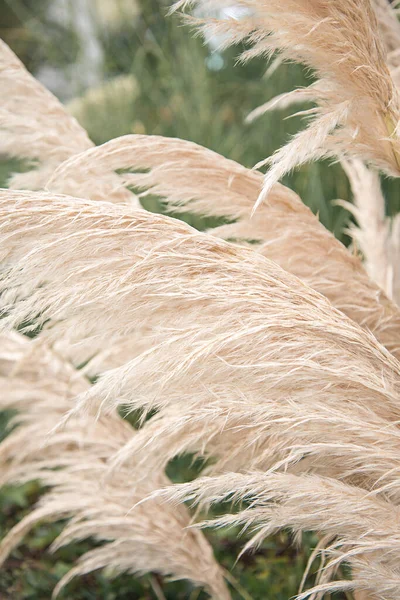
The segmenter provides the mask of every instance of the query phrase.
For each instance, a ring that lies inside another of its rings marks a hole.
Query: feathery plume
[[[46,327],[48,332],[65,330],[78,339],[94,334],[99,336],[97,318],[105,322],[104,338],[115,334],[126,322],[129,331],[134,331],[137,321],[146,322],[134,311],[141,303],[141,296],[129,295],[130,279],[135,286],[136,275],[145,277],[143,284],[154,287],[158,280],[146,276],[146,268],[152,268],[156,256],[160,261],[160,277],[169,264],[172,271],[181,258],[179,245],[188,246],[189,255],[184,265],[196,260],[196,252],[205,252],[204,260],[216,261],[215,270],[225,263],[235,269],[241,269],[240,262],[256,270],[265,270],[265,278],[270,270],[278,280],[288,278],[293,285],[313,293],[298,280],[255,252],[228,244],[194,230],[182,222],[140,211],[131,214],[122,207],[106,203],[99,203],[42,193],[17,192],[5,190],[0,193],[1,260],[3,264],[1,305],[7,314],[2,322],[14,325],[32,320],[32,326],[45,323],[48,318],[53,320]],[[150,322],[163,318],[155,305],[148,314]],[[169,285],[179,297],[179,268],[176,280]],[[176,306],[166,306],[166,314],[176,315]],[[128,308],[128,312],[117,312],[117,306]],[[200,288],[193,281],[194,289],[202,296]],[[190,270],[182,272],[182,277],[190,277]],[[199,260],[197,269],[202,272],[203,265]],[[95,285],[88,286],[87,281],[96,281]],[[164,290],[160,287],[160,303]],[[240,293],[227,289],[237,297]],[[343,318],[342,313],[337,313],[339,320]]]
[[[392,221],[391,226],[391,248],[392,264],[394,265],[393,280],[393,296],[398,305],[400,305],[400,216],[396,215]]]
[[[191,524],[190,514],[164,502],[196,500],[204,507],[225,499],[244,500],[249,508],[217,519],[216,525],[239,524],[256,531],[248,547],[280,528],[290,528],[298,535],[307,529],[324,534],[329,560],[316,588],[300,597],[341,589],[392,600],[400,593],[398,512],[400,500],[399,419],[400,366],[400,312],[367,276],[360,264],[318,222],[293,192],[275,183],[289,168],[321,156],[359,156],[396,175],[400,174],[398,134],[399,102],[369,0],[339,0],[333,4],[314,0],[238,0],[248,10],[240,20],[209,21],[211,30],[225,34],[226,43],[248,40],[254,45],[246,57],[281,51],[283,58],[299,60],[316,71],[319,80],[309,89],[278,99],[278,106],[297,97],[312,97],[318,105],[311,125],[271,159],[263,190],[263,176],[183,140],[129,136],[93,149],[90,145],[51,160],[35,150],[44,170],[39,175],[41,188],[46,174],[50,193],[0,192],[0,310],[2,327],[41,328],[36,342],[20,342],[41,352],[39,358],[21,351],[17,334],[11,333],[0,350],[0,380],[5,391],[4,406],[19,407],[18,426],[0,446],[1,483],[38,478],[50,489],[37,508],[13,529],[0,546],[0,561],[40,519],[71,519],[52,548],[91,536],[105,544],[86,554],[56,588],[55,594],[74,576],[110,565],[115,571],[144,572],[150,569],[205,585],[216,599],[229,597],[208,543]],[[368,267],[395,297],[398,283],[387,256],[396,249],[396,219],[390,232],[377,197],[357,208]],[[232,221],[204,235],[173,219],[136,210],[128,185],[162,198],[170,210],[195,212]],[[108,347],[117,365],[90,387],[82,375],[47,351],[46,342],[66,344],[79,364]],[[186,451],[211,459],[207,478],[171,488],[162,471],[171,458]],[[136,433],[115,411],[120,406],[154,415]],[[344,560],[352,567],[353,581],[329,582],[330,577]],[[177,5],[223,6],[225,1],[198,0]],[[257,197],[266,199],[252,220],[251,211]],[[367,243],[377,233],[380,244],[373,254]],[[57,428],[53,437],[43,446],[43,431]],[[393,23],[385,47],[396,33]]]
[[[297,88],[289,92],[284,93],[274,97],[269,101],[250,112],[246,118],[246,123],[251,123],[262,116],[266,113],[275,110],[285,110],[296,105],[314,101],[315,97],[313,90],[318,87],[319,82],[310,85],[306,88]]]
[[[12,325],[33,320],[33,324],[49,321],[40,336],[116,343],[120,337],[142,334],[148,347],[135,357],[127,356],[124,365],[104,375],[80,400],[75,412],[113,410],[120,404],[147,411],[159,408],[162,435],[151,435],[154,422],[137,435],[140,441],[147,436],[146,456],[151,464],[151,447],[154,440],[154,460],[167,459],[182,451],[197,451],[221,458],[221,466],[229,456],[237,467],[250,459],[258,466],[282,460],[297,463],[309,454],[320,469],[333,464],[340,477],[356,477],[359,470],[368,490],[381,480],[397,498],[397,429],[390,424],[399,418],[398,402],[400,366],[394,357],[369,334],[332,307],[327,300],[260,254],[197,232],[181,222],[140,211],[127,215],[122,207],[63,197],[27,193],[5,192],[6,217],[0,204],[0,236],[4,264],[1,302],[6,314],[1,322]],[[327,422],[326,444],[317,445],[316,434]],[[334,409],[345,393],[345,405],[341,402],[342,419]],[[371,440],[376,441],[376,453],[370,452]],[[275,426],[281,438],[273,444]],[[294,434],[284,436],[287,426]],[[125,457],[138,455],[129,451]],[[384,469],[390,463],[389,475]],[[315,417],[315,430],[310,424]]]
[[[372,280],[376,282],[385,292],[388,297],[398,302],[400,297],[394,293],[394,280],[396,273],[397,258],[395,248],[396,240],[391,234],[391,226],[390,219],[386,219],[385,212],[385,200],[382,192],[378,173],[367,168],[359,159],[341,161],[351,185],[356,208],[346,202],[341,202],[356,218],[358,222],[358,227],[352,226],[349,232],[363,253],[365,267]],[[377,18],[379,31],[386,51],[387,61],[393,77],[397,84],[400,55],[400,24],[392,4],[384,0],[374,0],[372,4]],[[307,102],[316,101],[316,95],[313,90],[321,85],[320,80],[304,89],[297,89],[278,96],[252,111],[247,118],[247,122],[252,122],[267,112],[275,110],[282,110]]]
[[[57,432],[46,440],[47,432],[55,427],[65,412],[71,409],[76,394],[89,388],[89,384],[81,375],[42,344],[25,339],[18,334],[12,332],[0,335],[0,381],[2,386],[1,407],[18,409],[17,426],[0,445],[0,481],[2,485],[36,479],[51,489],[42,498],[38,506],[10,531],[0,544],[0,561],[4,561],[11,551],[36,524],[43,520],[70,519],[53,545],[53,550],[70,543],[91,537],[103,542],[101,546],[84,554],[73,569],[59,582],[54,592],[55,596],[73,577],[110,566],[115,575],[122,572],[145,573],[152,570],[179,578],[187,578],[199,585],[206,586],[215,599],[230,599],[220,569],[214,560],[211,549],[204,537],[196,531],[186,529],[191,522],[189,514],[184,507],[175,508],[159,501],[142,504],[137,511],[130,511],[131,506],[147,497],[153,490],[167,485],[168,481],[161,471],[146,473],[146,480],[132,486],[130,472],[123,468],[109,476],[109,462],[111,457],[136,434],[131,426],[116,414],[104,417],[94,424],[91,419],[81,417],[71,420],[62,431]]]
[[[400,550],[400,534],[397,522],[399,508],[390,503],[367,494],[359,488],[347,485],[332,479],[315,476],[298,476],[290,474],[253,472],[246,474],[227,473],[218,477],[203,478],[165,490],[161,495],[179,502],[194,500],[203,504],[230,500],[235,502],[245,500],[249,506],[238,513],[225,515],[203,525],[225,526],[241,525],[244,531],[249,530],[255,534],[246,545],[246,549],[259,544],[266,536],[287,527],[297,534],[311,530],[321,532],[331,542],[324,551],[330,559],[325,568],[329,573],[329,567],[337,568],[344,561],[352,566],[353,580],[324,582],[300,595],[300,599],[337,590],[357,590],[366,592],[376,598],[397,599],[400,588],[399,556]]]
[[[377,18],[381,38],[383,42],[387,57],[387,61],[393,78],[397,86],[400,82],[400,74],[399,70],[400,64],[400,23],[395,8],[395,4],[393,1],[381,0],[373,0],[372,4]]]
[[[373,280],[377,282],[385,291],[389,297],[400,303],[400,291],[396,282],[399,280],[399,267],[398,234],[397,219],[386,218],[385,207],[385,201],[381,188],[378,174],[368,169],[359,161],[354,160],[343,162],[343,166],[349,178],[353,191],[356,211],[352,210],[358,221],[358,228],[351,228],[351,233],[353,237],[360,246],[364,256],[367,270]],[[373,6],[377,17],[379,30],[386,50],[388,65],[396,85],[400,85],[400,24],[395,8],[395,3],[384,0],[373,0]]]
[[[385,214],[385,200],[382,192],[378,173],[369,169],[361,161],[355,160],[353,161],[343,161],[342,165],[349,179],[352,188],[354,204],[347,202],[341,202],[357,219],[358,226],[350,226],[350,234],[363,254],[365,267],[370,277],[384,290],[388,297],[393,298],[393,266],[390,255],[390,225]]]
[[[125,171],[121,176],[121,184],[134,186],[140,198],[152,193],[162,199],[170,212],[185,212],[225,219],[229,223],[211,230],[214,235],[241,243],[252,242],[252,246],[328,298],[338,308],[361,325],[370,329],[396,356],[400,357],[400,312],[367,276],[358,257],[352,255],[319,222],[293,191],[279,184],[272,188],[267,200],[251,218],[252,208],[262,188],[262,174],[248,169],[209,150],[188,141],[156,136],[129,135],[113,140],[101,146],[71,158],[58,168],[47,186],[50,191],[84,196],[94,189],[98,199],[102,194],[103,179],[109,169]]]
[[[38,167],[25,173],[14,175],[10,182],[10,187],[25,189],[42,189],[55,167],[75,153],[84,151],[93,145],[86,132],[55,97],[33,77],[7,45],[0,39],[0,86],[3,91],[0,104],[0,153],[38,163]]]
[[[268,56],[277,51],[286,59],[300,62],[314,70],[318,78],[318,84],[311,92],[319,107],[307,112],[315,117],[306,129],[294,137],[292,141],[263,163],[270,165],[258,203],[266,198],[273,184],[293,168],[311,160],[326,157],[348,156],[359,157],[392,175],[400,176],[400,144],[397,132],[400,110],[398,93],[386,64],[384,47],[379,35],[377,20],[369,0],[340,0],[333,2],[321,2],[317,0],[267,0],[239,0],[238,4],[249,10],[240,20],[230,17],[219,19],[212,18],[194,19],[195,23],[209,34],[222,34],[223,46],[244,41],[252,43],[252,48],[244,53],[243,58],[248,59],[255,56]],[[196,6],[219,8],[225,6],[223,0],[211,3],[207,0],[182,0],[175,4],[175,9]]]
[[[379,32],[386,54],[386,59],[390,72],[398,88],[400,74],[399,70],[400,64],[400,24],[393,3],[387,0],[372,0],[372,5],[377,19]],[[321,82],[317,81],[306,88],[298,88],[275,97],[252,111],[248,116],[246,122],[252,122],[267,112],[277,109],[282,110],[307,102],[312,102],[316,101],[317,97],[313,90],[321,86]],[[282,63],[282,58],[277,59],[277,65],[274,70]],[[323,85],[320,90],[323,94]]]
[[[93,144],[86,132],[55,96],[40,84],[28,71],[6,44],[0,40],[0,86],[4,91],[0,103],[0,153],[27,160],[38,166],[23,173],[15,174],[8,183],[10,188],[38,190],[43,189],[47,181],[58,166],[70,157],[91,148]],[[83,191],[93,200],[104,198],[104,193],[108,194],[108,199],[120,202],[130,202],[137,208],[136,198],[130,191],[122,187],[116,174],[111,171],[105,178],[101,195],[97,198],[95,189]]]

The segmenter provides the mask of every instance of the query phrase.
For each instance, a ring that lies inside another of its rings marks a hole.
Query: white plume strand
[[[369,169],[361,161],[348,161],[341,163],[349,179],[352,188],[354,205],[341,202],[357,219],[358,227],[351,227],[350,232],[357,245],[363,254],[365,267],[372,280],[380,286],[390,298],[393,298],[393,266],[390,251],[390,222],[386,219],[385,210],[385,200],[382,192],[378,173]]]

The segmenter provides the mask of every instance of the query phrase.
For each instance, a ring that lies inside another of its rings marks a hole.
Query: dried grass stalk
[[[391,226],[391,245],[390,243],[391,250],[392,264],[394,265],[393,280],[393,296],[399,306],[400,304],[400,216],[396,215],[392,221]]]
[[[374,171],[368,168],[361,162],[357,160],[352,161],[343,161],[342,165],[349,179],[352,188],[354,205],[347,202],[339,202],[344,206],[355,216],[358,224],[350,227],[349,232],[355,242],[357,248],[361,249],[364,259],[364,264],[369,275],[385,292],[388,297],[400,305],[400,297],[399,280],[400,276],[399,259],[399,217],[392,219],[386,216],[385,201],[381,187],[379,175]]]
[[[379,284],[390,298],[393,298],[393,266],[390,254],[390,222],[386,219],[385,208],[385,200],[382,192],[378,173],[369,169],[361,161],[343,161],[343,166],[351,184],[353,195],[354,205],[347,202],[341,202],[357,219],[358,226],[350,226],[350,233],[357,246],[363,253],[365,267],[372,280]]]

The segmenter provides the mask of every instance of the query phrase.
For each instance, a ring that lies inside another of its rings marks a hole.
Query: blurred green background
[[[271,154],[303,125],[298,118],[289,118],[289,112],[267,114],[251,125],[244,124],[245,116],[253,109],[278,94],[311,82],[313,78],[297,65],[284,65],[266,78],[267,63],[258,59],[246,65],[237,64],[238,48],[220,54],[212,44],[205,44],[180,23],[178,16],[166,17],[167,3],[159,0],[0,0],[0,34],[33,73],[66,103],[97,145],[117,136],[132,133],[158,134],[188,139],[210,148],[249,167]],[[234,575],[233,598],[249,600],[273,599],[285,600],[295,594],[310,552],[315,543],[313,536],[307,536],[302,551],[293,546],[289,534],[281,534],[269,540],[254,554],[247,554],[236,563],[243,541],[235,531],[208,532],[220,561]],[[57,581],[70,567],[77,556],[90,547],[91,542],[66,548],[51,556],[45,550],[60,530],[60,526],[42,524],[13,554],[0,573],[0,600],[47,600]],[[71,584],[61,597],[76,600],[143,600],[147,599],[200,600],[207,596],[195,590],[187,583],[168,583],[155,574],[140,578],[121,576],[113,580],[106,572],[88,576]],[[300,169],[285,178],[284,183],[293,188],[337,237],[347,243],[344,231],[350,217],[345,210],[331,203],[337,199],[350,199],[348,182],[339,165],[316,163]],[[42,492],[36,482],[22,487],[2,489],[0,497],[1,514],[0,527],[2,535],[26,513]],[[400,208],[399,183],[384,180],[388,213],[397,213]],[[171,465],[170,474],[174,480],[183,480],[194,474],[188,460],[180,459]],[[18,163],[0,158],[0,183],[5,185],[8,175],[18,168]],[[200,228],[204,225],[200,219],[187,216],[188,222]],[[4,414],[1,427],[3,434],[8,417]]]

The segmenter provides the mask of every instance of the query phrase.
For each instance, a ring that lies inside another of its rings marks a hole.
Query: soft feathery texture
[[[211,503],[229,500],[247,502],[248,507],[235,514],[228,514],[204,525],[224,526],[242,525],[244,530],[252,532],[253,536],[246,547],[258,545],[265,537],[283,528],[289,528],[297,534],[310,530],[317,531],[324,535],[326,547],[324,552],[328,560],[318,586],[297,597],[304,598],[314,594],[320,597],[326,592],[338,590],[357,590],[372,594],[367,596],[387,600],[397,600],[400,588],[400,571],[399,567],[400,549],[399,508],[386,501],[367,494],[361,489],[327,478],[316,476],[297,476],[292,474],[252,472],[247,474],[229,473],[214,478],[202,478],[161,492],[161,496],[180,502],[193,500],[207,506]],[[353,580],[328,581],[332,573],[343,561],[352,565]]]
[[[5,217],[0,207],[0,238],[3,254],[2,305],[6,313],[2,323],[10,325],[30,321],[48,324],[39,337],[65,337],[76,343],[82,338],[117,344],[120,337],[145,338],[145,351],[126,356],[124,365],[108,373],[86,393],[82,395],[75,412],[104,412],[125,403],[130,409],[161,410],[117,455],[113,466],[129,463],[143,474],[142,464],[164,467],[168,459],[183,451],[203,453],[218,460],[215,469],[294,465],[296,469],[308,468],[336,473],[339,478],[361,481],[363,486],[398,499],[398,434],[394,424],[399,418],[398,403],[400,364],[374,337],[332,307],[326,299],[258,253],[219,240],[172,219],[139,211],[124,213],[124,207],[54,196],[9,192],[4,192]]]
[[[262,175],[182,140],[130,136],[68,158],[48,180],[49,194],[0,192],[0,305],[2,326],[44,327],[33,346],[43,354],[43,367],[28,367],[29,377],[21,383],[21,363],[9,337],[0,368],[6,394],[5,406],[19,406],[18,428],[0,446],[3,483],[38,477],[52,489],[35,511],[23,520],[3,542],[4,556],[39,519],[72,518],[53,547],[90,536],[107,543],[87,554],[55,591],[75,575],[106,566],[137,573],[152,569],[205,584],[216,598],[228,598],[220,571],[204,538],[182,531],[191,522],[187,512],[160,505],[160,500],[199,500],[202,506],[231,497],[251,504],[247,510],[220,518],[218,525],[237,523],[256,530],[255,544],[279,528],[318,532],[330,561],[321,572],[315,594],[342,588],[380,600],[397,599],[400,590],[398,513],[400,500],[400,467],[399,400],[400,382],[398,310],[368,278],[359,263],[318,222],[292,191],[274,184],[252,220],[250,214],[263,185]],[[397,101],[368,1],[241,1],[249,10],[243,20],[230,23],[238,40],[250,36],[258,53],[279,48],[296,32],[293,54],[318,71],[319,81],[311,89],[294,95],[315,98],[321,107],[310,129],[276,158],[269,181],[297,162],[323,154],[359,154],[397,174]],[[179,221],[134,210],[126,185],[163,198],[168,209],[221,217],[230,222],[202,235]],[[76,360],[114,361],[116,366],[91,387],[69,365],[64,376],[62,362],[49,357],[44,345],[49,340],[67,347]],[[169,459],[186,451],[210,458],[206,477],[172,489],[162,473]],[[115,414],[120,405],[152,416],[136,433]],[[56,406],[45,363],[55,365],[63,398]],[[343,560],[351,565],[353,582],[330,581]],[[366,219],[364,232],[375,232],[381,212],[372,224]],[[95,203],[55,193],[112,201]],[[67,410],[71,411],[62,429],[55,427]],[[56,429],[44,447],[43,430]],[[282,54],[289,58],[292,50],[286,45]],[[399,282],[392,276],[393,297]],[[280,269],[270,258],[303,281]],[[383,258],[377,251],[369,261]],[[38,401],[41,380],[45,388]]]
[[[369,169],[359,160],[343,161],[343,166],[348,176],[352,188],[355,207],[347,206],[357,219],[358,227],[351,227],[350,233],[362,251],[368,273],[396,303],[400,304],[400,297],[398,283],[400,277],[399,232],[399,222],[398,218],[391,219],[386,217],[385,200],[381,188],[379,176],[375,171]],[[373,0],[373,7],[377,17],[379,30],[386,52],[388,64],[397,87],[400,82],[400,24],[395,8],[396,3],[385,0]]]
[[[342,166],[349,180],[353,196],[353,203],[342,201],[336,202],[351,212],[358,223],[349,227],[348,232],[355,242],[356,249],[362,252],[364,266],[371,280],[377,284],[385,293],[388,298],[399,304],[400,300],[398,285],[399,276],[398,221],[397,217],[391,219],[386,217],[386,205],[378,172],[372,168],[368,168],[361,160],[355,159],[341,160]],[[281,110],[305,101],[313,100],[312,92],[309,88],[305,90],[296,90],[278,96],[251,112],[248,116],[248,122],[253,121],[269,111]],[[255,221],[250,221],[243,230],[248,236]],[[229,232],[230,226],[218,230]],[[356,316],[350,315],[357,320]]]
[[[8,184],[10,188],[36,190],[43,189],[47,181],[59,165],[72,156],[93,147],[93,144],[86,132],[55,96],[40,84],[28,71],[7,45],[0,39],[0,86],[2,90],[0,102],[0,153],[28,161],[31,167],[28,171],[13,175]],[[131,202],[137,207],[136,197],[121,185],[118,176],[112,172],[103,177],[108,200]],[[98,198],[94,188],[88,196],[95,200],[104,198],[104,191]]]
[[[316,531],[337,539],[336,559],[352,564],[354,579],[342,585],[371,591],[381,597],[393,598],[399,582],[394,567],[380,557],[392,542],[381,511],[372,523],[361,500],[368,494],[367,508],[373,513],[385,505],[392,518],[400,501],[399,474],[399,416],[400,364],[372,336],[333,308],[326,299],[258,253],[197,232],[179,221],[141,211],[134,213],[122,206],[43,194],[4,191],[0,223],[3,272],[1,284],[5,326],[28,320],[49,322],[38,340],[50,333],[76,338],[93,336],[111,341],[141,331],[149,346],[140,355],[105,375],[88,392],[83,392],[66,425],[76,437],[76,422],[83,410],[90,423],[92,412],[99,414],[98,428],[121,402],[131,409],[159,410],[138,433],[120,440],[113,430],[113,446],[105,464],[96,464],[105,435],[94,449],[86,431],[84,438],[89,451],[59,473],[48,475],[56,486],[56,499],[29,517],[4,543],[16,540],[39,518],[49,515],[69,515],[78,508],[74,503],[76,484],[83,489],[90,474],[107,483],[94,491],[97,504],[100,492],[114,494],[120,476],[134,478],[137,488],[148,485],[148,472],[160,473],[168,460],[181,452],[195,452],[212,459],[210,485],[219,490],[222,472],[243,499],[259,488],[251,480],[248,491],[239,485],[240,471],[257,468],[265,492],[283,477],[290,477],[290,487],[283,488],[291,510],[271,517],[272,530],[281,527]],[[91,534],[106,535],[97,511],[90,512],[84,500],[79,515],[60,540]],[[81,572],[115,558],[117,565],[126,564],[112,546],[79,568]],[[146,503],[133,493],[123,511],[139,518]],[[343,524],[343,508],[351,499],[353,530]],[[209,488],[202,480],[184,489],[205,494]],[[319,490],[328,477],[338,495]],[[295,484],[302,485],[304,513]],[[369,539],[376,540],[377,559],[371,549]],[[324,583],[323,589],[334,589],[338,582]],[[88,509],[93,521],[87,524]],[[397,546],[391,549],[396,559]]]
[[[391,225],[390,252],[391,250],[392,264],[394,265],[393,280],[393,296],[398,304],[400,305],[400,215],[397,214],[392,220]]]
[[[314,70],[318,78],[318,86],[313,88],[312,95],[318,106],[307,113],[314,117],[309,126],[272,157],[265,161],[270,167],[265,179],[263,192],[260,196],[259,203],[265,198],[274,183],[293,168],[306,162],[323,157],[349,156],[359,157],[394,175],[400,175],[400,143],[397,130],[400,113],[399,97],[385,60],[385,51],[380,36],[376,17],[369,0],[338,0],[334,2],[317,0],[240,0],[237,4],[249,10],[242,18],[227,17],[218,19],[210,15],[193,21],[205,31],[221,35],[223,46],[244,41],[250,42],[252,46],[242,57],[246,59],[256,56],[268,56],[278,50],[285,59],[300,62]],[[216,10],[227,5],[223,0],[212,2],[206,0],[182,0],[174,5],[176,9],[195,6]]]
[[[215,271],[231,265],[239,278],[239,271],[246,277],[246,268],[269,280],[269,273],[302,291],[306,291],[328,307],[341,321],[343,314],[334,311],[324,298],[259,254],[249,249],[231,245],[209,235],[200,233],[181,222],[164,216],[138,211],[134,213],[122,206],[87,201],[52,194],[20,192],[5,190],[0,193],[0,227],[2,271],[1,287],[2,291],[1,304],[5,314],[2,323],[14,325],[32,320],[32,327],[51,318],[46,328],[47,333],[69,332],[73,340],[93,335],[107,339],[109,334],[118,336],[127,324],[127,332],[135,330],[137,321],[154,325],[171,315],[184,319],[186,313],[180,313],[176,305],[166,302],[165,313],[161,314],[161,300],[168,291],[163,289],[160,278],[164,273],[170,277],[171,298],[177,293],[176,302],[180,300],[179,291],[186,291],[187,298],[182,294],[182,301],[197,299],[201,308],[203,278],[196,279],[197,272],[212,279],[203,281],[205,285],[213,283],[211,265],[215,265]],[[147,320],[137,309],[142,305],[142,296],[130,292],[131,281],[134,290],[138,280],[143,293],[148,292],[160,284],[160,298],[151,305]],[[229,291],[239,301],[244,290],[242,282],[224,278]],[[97,315],[105,327],[103,334],[98,333]],[[181,290],[180,286],[186,277],[191,285]],[[203,292],[212,294],[218,290],[206,287]],[[182,262],[187,267],[180,272],[178,265]],[[202,320],[200,311],[198,322],[192,325],[198,327]],[[188,307],[194,311],[198,307],[194,303]],[[116,310],[126,306],[128,312]],[[201,262],[203,250],[205,265]]]
[[[387,60],[393,79],[398,87],[400,80],[400,23],[397,14],[398,2],[383,0],[373,0],[372,4],[377,18],[380,35],[386,50]]]
[[[341,161],[351,185],[355,207],[348,203],[342,203],[356,217],[358,226],[351,226],[349,232],[363,254],[365,267],[371,278],[384,290],[388,297],[399,303],[400,297],[397,290],[399,275],[397,223],[385,217],[385,200],[382,192],[378,173],[366,167],[361,160],[353,159]],[[400,24],[393,4],[383,0],[373,0],[372,5],[377,18],[379,31],[386,53],[387,63],[397,86],[399,75],[400,45]],[[252,122],[267,112],[275,110],[281,110],[318,99],[315,93],[322,83],[318,81],[304,89],[297,89],[278,96],[252,111],[248,116],[248,122]]]
[[[340,200],[336,202],[350,211],[357,221],[357,225],[351,224],[347,231],[354,241],[356,249],[362,252],[364,266],[371,280],[377,284],[391,300],[399,305],[400,299],[398,288],[398,281],[400,276],[398,246],[398,218],[391,219],[386,217],[386,204],[382,189],[379,175],[377,171],[366,166],[361,160],[355,159],[341,160],[342,166],[349,180],[353,196],[353,203]],[[285,109],[313,99],[312,92],[309,88],[305,90],[295,90],[278,96],[257,108],[249,114],[247,119],[250,123],[267,112]],[[249,236],[254,224],[252,219],[243,230],[243,234]],[[236,227],[229,227],[222,227],[219,232],[228,232]],[[353,313],[352,318],[358,320]],[[304,247],[303,241],[300,246]],[[325,294],[330,297],[329,293]]]
[[[386,219],[385,208],[385,201],[382,191],[378,173],[366,167],[361,161],[355,160],[341,162],[350,182],[353,196],[353,204],[346,202],[340,202],[356,217],[357,225],[350,225],[350,233],[357,246],[363,254],[365,267],[370,277],[384,290],[388,297],[393,298],[393,278],[395,265],[393,265],[390,250],[390,222]]]
[[[365,267],[370,277],[385,291],[386,295],[399,305],[400,301],[400,291],[399,287],[400,273],[400,256],[399,252],[400,224],[399,215],[392,218],[387,217],[385,207],[386,203],[382,190],[379,175],[373,170],[367,168],[360,160],[343,161],[342,165],[349,179],[353,195],[353,204],[341,201],[340,204],[347,208],[357,220],[357,225],[350,225],[349,232],[355,243],[356,247],[360,249],[363,255]]]
[[[279,184],[272,188],[267,199],[251,218],[251,212],[262,187],[262,174],[248,169],[214,152],[188,141],[157,136],[130,135],[119,138],[72,158],[59,167],[47,185],[49,191],[84,196],[91,189],[96,191],[96,197],[100,197],[104,174],[108,174],[109,170],[121,170],[121,185],[133,185],[141,197],[152,193],[162,199],[169,211],[185,212],[225,219],[228,223],[210,231],[215,235],[241,243],[253,242],[252,247],[302,279],[314,289],[327,296],[334,305],[360,324],[370,329],[396,356],[400,356],[400,312],[367,276],[358,257],[352,255],[327,231],[293,191]]]
[[[294,90],[280,94],[272,98],[272,99],[251,111],[246,118],[246,123],[251,123],[262,116],[266,113],[275,110],[285,110],[295,106],[314,101],[315,97],[314,90],[318,90],[319,82],[312,84],[305,88],[295,88]]]
[[[0,103],[0,153],[37,163],[38,167],[27,172],[15,175],[10,182],[10,187],[26,189],[42,189],[55,167],[75,153],[84,151],[93,145],[86,132],[55,97],[33,77],[7,45],[0,39],[0,86],[2,91]]]
[[[48,437],[48,432],[55,428],[64,414],[73,407],[75,395],[89,388],[89,382],[42,343],[33,342],[14,332],[0,334],[0,358],[1,408],[17,408],[18,414],[12,423],[17,426],[0,445],[0,485],[37,479],[50,489],[42,497],[37,507],[10,531],[0,544],[0,560],[4,561],[11,551],[34,526],[43,520],[70,519],[52,546],[53,550],[70,543],[91,537],[101,542],[101,546],[84,554],[73,569],[62,579],[55,589],[55,596],[73,577],[106,567],[111,568],[114,574],[123,572],[144,573],[152,570],[177,578],[187,578],[199,585],[204,585],[216,599],[229,599],[229,594],[224,584],[221,571],[214,560],[211,549],[203,536],[187,527],[192,521],[185,507],[174,508],[158,501],[142,504],[137,511],[130,511],[131,507],[168,482],[161,470],[146,472],[146,478],[136,484],[127,468],[121,468],[109,476],[109,463],[113,455],[136,434],[131,426],[116,414],[103,417],[95,423],[90,419],[81,416],[71,420],[65,428]]]

